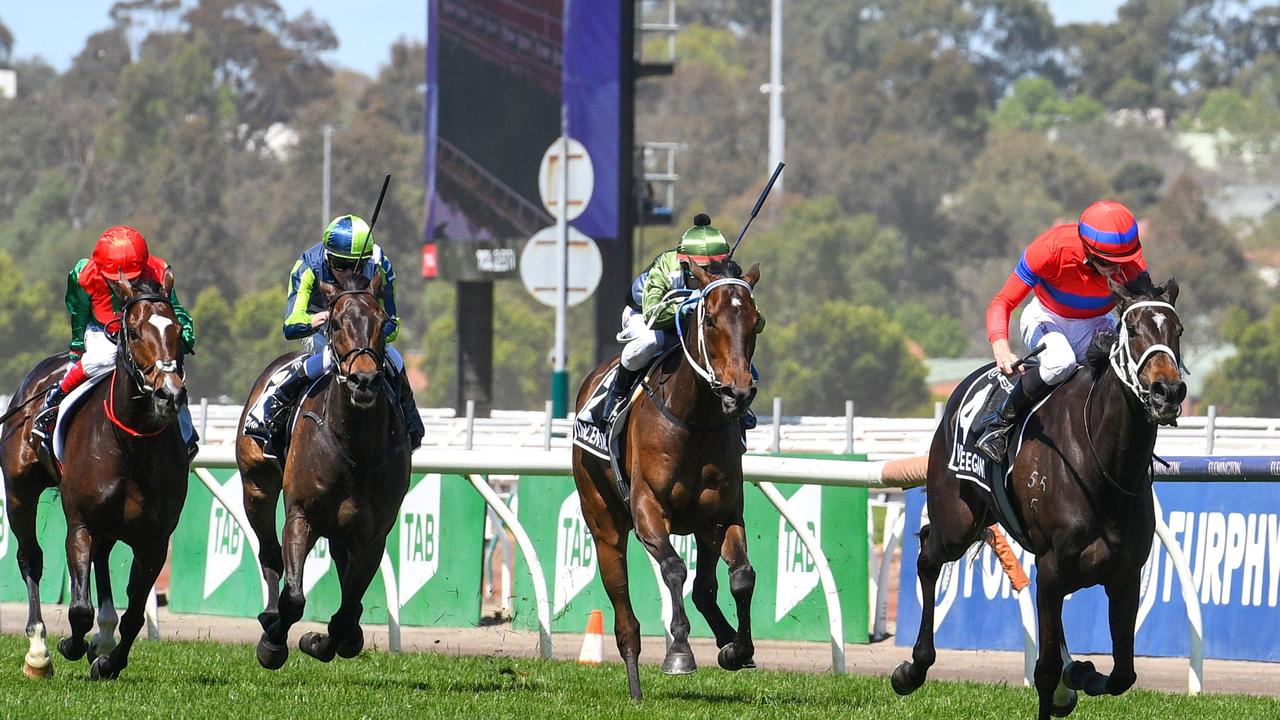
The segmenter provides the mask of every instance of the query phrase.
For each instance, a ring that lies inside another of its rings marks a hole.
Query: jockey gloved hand
[[[1015,367],[1020,359],[1018,355],[1012,352],[1010,345],[1007,339],[1002,338],[992,342],[992,349],[995,362],[1002,373],[1006,375],[1011,375],[1022,372],[1022,366]]]

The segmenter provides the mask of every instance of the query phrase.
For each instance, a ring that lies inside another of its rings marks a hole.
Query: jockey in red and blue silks
[[[325,332],[329,310],[313,304],[313,291],[318,282],[337,283],[336,273],[349,273],[358,270],[371,280],[375,274],[382,274],[381,304],[388,318],[383,327],[386,357],[393,370],[401,408],[404,414],[411,451],[420,445],[424,430],[404,368],[403,356],[390,344],[398,335],[399,323],[395,300],[395,272],[390,260],[374,240],[370,226],[356,215],[343,215],[333,220],[326,229],[320,242],[304,251],[291,272],[283,332],[287,340],[304,340],[309,355],[294,361],[277,372],[246,417],[244,433],[262,442],[265,454],[275,456],[284,418],[290,415],[287,411],[310,384],[332,370],[334,361]]]
[[[991,416],[983,419],[987,428],[977,447],[993,461],[1004,462],[1009,432],[1014,423],[1068,377],[1083,360],[1091,340],[1098,331],[1113,330],[1117,322],[1111,311],[1115,304],[1107,280],[1137,291],[1150,291],[1151,283],[1140,244],[1138,225],[1132,213],[1121,203],[1103,200],[1085,209],[1078,222],[1055,225],[1030,244],[1005,284],[988,305],[986,323],[995,363],[1007,375],[1013,374],[1018,357],[1009,347],[1009,314],[1029,293],[1035,296],[1021,315],[1021,336],[1028,349],[1044,344],[1038,366],[1021,372],[1004,404]]]
[[[115,367],[117,346],[107,333],[107,327],[119,320],[122,301],[113,295],[104,278],[149,281],[159,286],[171,268],[165,260],[150,253],[146,240],[137,229],[126,226],[115,226],[105,231],[96,242],[90,257],[79,260],[68,274],[65,301],[71,324],[70,356],[72,360],[60,382],[50,389],[33,423],[33,436],[44,441],[52,430],[59,403],[77,387],[90,378],[106,373]],[[179,324],[181,350],[185,354],[194,353],[195,337],[194,324],[190,315],[181,304],[174,288],[169,299]],[[191,457],[196,454],[198,438],[191,421],[189,407],[180,408],[178,420]]]

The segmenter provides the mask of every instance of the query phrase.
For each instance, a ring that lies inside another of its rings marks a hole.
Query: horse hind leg
[[[89,578],[94,552],[94,540],[88,529],[69,518],[67,545],[68,568],[70,573],[71,601],[67,614],[71,634],[58,643],[58,651],[68,660],[76,661],[84,657],[88,649],[85,637],[92,629],[94,617]]]
[[[755,571],[748,561],[745,527],[739,522],[728,527],[722,547],[722,554],[729,568],[730,591],[735,601],[738,623],[737,631],[733,642],[721,648],[717,663],[724,669],[733,671],[755,667],[753,643],[750,624],[750,606],[755,584]]]
[[[283,575],[283,554],[276,523],[276,509],[281,487],[278,468],[259,466],[241,473],[245,513],[250,525],[259,542],[258,559],[268,596],[267,604],[257,618],[264,631],[279,618],[280,581]]]
[[[115,608],[109,568],[109,557],[115,542],[104,542],[95,553],[93,567],[96,584],[98,604],[97,622],[98,630],[90,643],[88,654],[91,663],[99,656],[109,653],[117,646],[115,632],[119,621],[119,617]]]
[[[353,658],[364,649],[364,637],[359,622],[363,612],[362,599],[377,571],[385,546],[385,541],[375,547],[364,545],[359,553],[353,553],[339,543],[331,542],[330,548],[340,572],[341,602],[339,609],[330,619],[327,634],[308,632],[300,638],[299,647],[304,653],[323,662],[330,662],[336,655],[345,658]]]
[[[40,585],[43,569],[43,552],[38,542],[36,527],[36,516],[39,498],[42,488],[25,479],[14,477],[7,484],[7,511],[9,526],[17,543],[17,558],[19,570],[25,584],[28,596],[28,619],[25,629],[29,644],[28,650],[24,657],[23,672],[29,678],[37,679],[53,677],[54,669],[46,641],[46,632],[40,605]]]
[[[148,598],[163,567],[166,557],[168,545],[168,536],[163,541],[133,546],[134,556],[126,591],[128,606],[120,621],[120,641],[110,652],[99,655],[90,665],[90,678],[96,680],[112,680],[117,678],[127,665],[132,646],[145,623],[145,611]]]

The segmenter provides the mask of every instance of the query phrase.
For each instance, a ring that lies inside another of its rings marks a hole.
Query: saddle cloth
[[[66,431],[70,424],[70,419],[80,408],[84,399],[90,391],[104,380],[112,376],[112,369],[103,372],[89,378],[74,389],[60,402],[53,432],[53,445],[54,457],[59,464],[63,462],[66,439]]]
[[[992,462],[975,447],[985,430],[982,420],[995,412],[1003,403],[1012,389],[1012,382],[991,363],[980,368],[963,381],[948,405],[945,420],[946,446],[951,448],[947,466],[956,478],[973,483],[979,490],[985,504],[1013,539],[1024,547],[1030,547],[1025,525],[1015,505],[1010,487],[1012,466],[1022,444],[1028,421],[1047,399],[1040,402],[1020,420],[1008,444],[1008,454],[1001,463]],[[1035,366],[1028,363],[1028,371],[1035,371]]]

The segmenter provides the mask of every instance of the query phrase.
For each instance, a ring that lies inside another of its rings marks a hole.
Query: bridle
[[[156,389],[146,378],[156,370],[165,373],[177,372],[185,383],[185,368],[180,351],[177,359],[156,360],[143,368],[138,366],[133,350],[129,329],[126,325],[126,320],[131,309],[140,302],[152,302],[172,306],[171,299],[160,294],[145,293],[135,295],[123,302],[120,313],[119,326],[115,334],[117,344],[124,357],[126,373],[141,393],[153,393]],[[108,335],[113,334],[107,329]]]
[[[725,386],[717,379],[714,368],[711,366],[706,344],[704,325],[706,310],[705,298],[716,288],[739,286],[746,289],[750,298],[754,289],[748,282],[739,278],[727,277],[716,279],[700,290],[695,290],[685,299],[681,303],[677,313],[676,329],[683,352],[690,365],[699,376],[706,380],[712,390],[717,390]],[[696,361],[690,352],[683,325],[678,318],[687,305],[692,305],[697,327],[697,348],[703,362]]]
[[[379,351],[368,345],[353,348],[340,356],[334,355],[334,374],[338,383],[345,386],[349,380],[350,373],[349,369],[356,359],[363,355],[367,355],[374,361],[377,368],[375,372],[375,380],[382,377],[385,359],[385,351]],[[327,321],[326,332],[330,339],[328,352],[334,353],[332,340],[337,326],[333,310],[339,299],[345,296],[365,295],[378,302],[371,290],[366,288],[357,290],[344,290],[332,296],[328,305],[329,316]]]
[[[1137,309],[1155,307],[1167,309],[1176,317],[1177,313],[1172,304],[1162,301],[1148,300],[1134,303],[1125,308],[1120,319],[1119,336],[1110,353],[1111,367],[1124,386],[1132,392],[1140,402],[1146,403],[1150,397],[1150,390],[1142,387],[1139,375],[1146,362],[1157,354],[1164,354],[1170,357],[1178,368],[1184,368],[1180,358],[1168,345],[1158,343],[1148,346],[1136,360],[1133,356],[1129,341],[1130,337],[1126,319],[1129,313]]]

